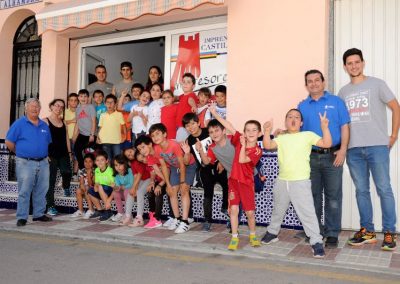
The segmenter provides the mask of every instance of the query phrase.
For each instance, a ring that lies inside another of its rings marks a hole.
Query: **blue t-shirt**
[[[99,105],[95,105],[96,115],[97,122],[99,122],[101,114],[106,112],[107,110],[107,108],[104,103],[103,103]]]
[[[130,112],[133,106],[137,105],[139,102],[139,100],[135,100],[127,102],[124,106],[123,104],[123,110],[127,112]]]
[[[322,116],[326,110],[327,119],[329,119],[329,129],[331,133],[332,139],[332,146],[340,145],[341,141],[341,127],[346,124],[350,123],[350,118],[345,104],[343,100],[337,96],[333,95],[326,91],[324,91],[324,95],[316,101],[309,96],[306,99],[299,103],[298,108],[302,114],[303,118],[303,124],[301,130],[304,131],[311,131],[317,134],[322,137],[322,129],[321,131],[319,112]]]
[[[132,188],[134,180],[134,176],[133,176],[131,168],[128,168],[128,173],[124,176],[117,174],[115,177],[115,185],[118,186],[124,186],[125,190],[128,190]]]
[[[43,158],[48,156],[48,146],[52,141],[50,131],[48,126],[46,123],[39,119],[39,122],[37,126],[28,120],[25,115],[17,120],[13,123],[8,131],[5,139],[15,144],[16,156],[24,158]]]

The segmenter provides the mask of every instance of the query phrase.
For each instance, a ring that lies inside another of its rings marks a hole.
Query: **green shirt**
[[[279,179],[288,181],[305,180],[310,179],[310,155],[312,147],[322,138],[310,130],[302,132],[283,134],[273,140],[277,143],[278,149]]]
[[[98,168],[95,169],[95,183],[97,184],[111,186],[113,183],[114,185],[114,180],[113,171],[111,167],[107,166],[107,168],[103,171],[102,171]]]

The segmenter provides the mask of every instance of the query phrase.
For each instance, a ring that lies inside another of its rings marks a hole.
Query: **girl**
[[[82,217],[85,219],[89,219],[93,215],[94,211],[92,203],[88,195],[89,188],[93,188],[94,184],[94,162],[95,158],[92,153],[89,153],[84,156],[84,168],[79,170],[78,173],[79,183],[79,187],[76,191],[76,197],[78,206],[78,210],[74,212],[71,216],[73,218]],[[88,210],[84,214],[83,207],[83,196],[88,204]]]
[[[164,105],[161,109],[161,123],[165,125],[167,129],[167,138],[170,139],[175,139],[176,137],[177,126],[176,123],[176,116],[177,112],[178,104],[174,104],[174,96],[171,90],[166,90],[162,93],[162,97]]]
[[[161,109],[164,105],[163,100],[161,97],[162,87],[159,83],[154,83],[151,88],[150,91],[152,101],[149,106],[148,111],[148,118],[147,129],[149,129],[153,124],[160,123],[161,121]]]
[[[162,72],[159,66],[151,66],[149,69],[148,76],[148,80],[146,84],[146,90],[150,90],[153,84],[155,83],[159,83],[161,87],[162,88],[163,88],[163,84],[164,82]]]
[[[50,116],[44,119],[44,120],[49,126],[52,139],[52,143],[49,144],[49,150],[48,148],[50,174],[49,181],[49,188],[46,197],[48,210],[46,214],[53,216],[57,215],[58,213],[55,207],[54,196],[54,192],[56,184],[57,171],[60,170],[62,178],[62,184],[65,196],[70,196],[70,184],[72,176],[71,164],[72,156],[70,142],[66,126],[63,121],[63,114],[65,106],[64,100],[60,99],[55,99],[49,103],[49,107],[51,112]]]
[[[133,205],[134,205],[134,198],[129,193],[133,186],[134,178],[132,171],[128,164],[128,161],[126,157],[122,155],[116,155],[114,158],[112,163],[115,176],[115,185],[113,193],[113,197],[115,201],[118,213],[111,218],[111,221],[116,222],[120,222],[125,225],[130,223]],[[125,201],[125,217],[124,213],[122,201]]]
[[[140,95],[139,100],[139,104],[136,105],[131,108],[131,112],[128,118],[128,120],[132,120],[132,135],[131,139],[132,141],[132,145],[134,145],[134,143],[139,136],[146,134],[147,129],[148,117],[148,108],[147,104],[149,103],[150,99],[150,93],[147,91],[145,91]]]

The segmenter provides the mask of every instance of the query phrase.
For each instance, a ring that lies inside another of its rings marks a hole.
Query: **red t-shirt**
[[[146,165],[138,161],[135,160],[131,162],[131,168],[134,175],[140,173],[141,175],[141,180],[145,180],[150,178],[150,173]]]
[[[166,149],[162,149],[160,145],[155,145],[154,148],[155,154],[154,156],[165,161],[167,165],[177,168],[179,168],[179,163],[178,159],[179,157],[183,157],[184,154],[180,146],[176,141],[168,139],[168,144]],[[191,164],[195,163],[195,158],[191,155],[190,161],[189,164]]]
[[[176,137],[176,133],[177,129],[176,120],[178,105],[179,104],[173,104],[171,105],[162,107],[161,110],[161,123],[162,123],[166,126],[167,130],[167,138],[170,139],[175,139]]]
[[[193,98],[193,101],[194,99],[196,106],[198,103],[198,99],[195,93],[193,92],[188,94],[183,94],[180,96],[179,97],[179,101],[177,113],[176,118],[176,125],[179,127],[183,127],[182,124],[182,119],[185,114],[188,113],[192,112],[192,107],[188,104],[189,98]]]
[[[247,184],[254,184],[254,169],[256,165],[260,159],[262,155],[262,149],[258,146],[251,147],[246,149],[246,154],[250,159],[251,161],[247,163],[239,163],[239,158],[241,146],[240,139],[240,133],[236,131],[234,135],[231,140],[232,145],[235,147],[235,154],[233,162],[231,174],[230,178],[237,180],[242,183]]]
[[[160,163],[158,158],[154,155],[148,155],[147,158],[147,166],[150,173],[155,172],[153,166],[160,166]],[[161,178],[156,174],[155,176],[155,180],[159,182],[161,181]],[[160,170],[161,172],[161,169]]]

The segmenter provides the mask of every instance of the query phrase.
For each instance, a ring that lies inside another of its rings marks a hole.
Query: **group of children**
[[[261,241],[256,237],[254,170],[262,155],[262,151],[257,142],[262,135],[262,125],[256,120],[246,121],[242,135],[226,119],[226,86],[216,86],[214,101],[208,88],[199,89],[198,95],[194,94],[195,77],[187,72],[183,77],[183,93],[176,104],[174,94],[168,90],[162,91],[162,85],[156,82],[147,91],[138,83],[132,85],[132,100],[126,91],[122,91],[119,99],[111,93],[105,97],[105,109],[102,103],[102,91],[95,91],[93,97],[94,105],[90,104],[87,90],[80,90],[78,95],[79,105],[76,106],[76,95],[70,95],[68,99],[69,106],[65,118],[67,125],[73,120],[68,112],[75,107],[76,123],[72,140],[79,167],[79,188],[76,193],[78,209],[71,217],[95,218],[99,217],[100,221],[111,220],[127,226],[153,228],[164,226],[178,234],[190,230],[189,214],[191,206],[190,189],[196,177],[204,189],[203,207],[205,220],[202,230],[210,232],[212,221],[212,204],[215,183],[219,183],[223,189],[223,202],[221,211],[229,215],[232,235],[228,249],[236,250],[239,244],[238,229],[239,205],[245,211],[250,231],[249,244],[255,247],[276,241],[281,222],[291,200],[310,240],[315,257],[324,257],[324,250],[311,195],[309,156],[312,145],[329,148],[331,139],[325,114],[321,116],[322,138],[311,132],[300,132],[302,121],[301,113],[295,109],[289,111],[286,116],[286,131],[271,141],[272,120],[264,124],[263,146],[267,149],[278,148],[278,159],[280,170],[274,195],[274,206],[271,223]],[[169,197],[170,219],[162,225],[161,218],[164,196]],[[143,214],[146,194],[149,201],[149,222],[144,225]],[[85,148],[96,143],[102,147],[93,153],[84,154]],[[111,211],[111,200],[115,200],[117,214],[113,215]],[[83,211],[83,198],[88,203],[88,211]],[[137,207],[135,219],[132,218],[132,210],[135,203]],[[181,208],[179,209],[178,193],[180,194]]]

